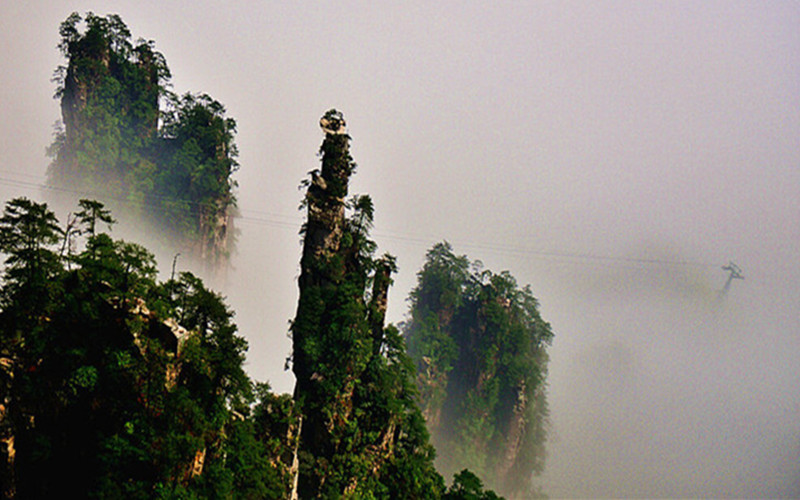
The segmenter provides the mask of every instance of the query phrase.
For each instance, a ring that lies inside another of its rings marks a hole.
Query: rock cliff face
[[[539,316],[536,302],[527,288],[520,289],[508,273],[494,274],[488,271],[469,271],[477,267],[463,256],[454,256],[448,244],[439,244],[431,250],[412,295],[411,318],[405,329],[410,353],[416,364],[421,407],[438,454],[437,467],[445,476],[467,467],[483,479],[487,486],[510,498],[528,498],[532,496],[531,477],[543,469],[547,414],[545,383],[547,362],[546,345],[552,337],[549,327]]]
[[[125,180],[126,170],[131,169],[136,158],[122,158],[135,141],[142,146],[157,138],[160,94],[159,55],[153,52],[149,44],[130,45],[126,38],[127,29],[118,17],[101,18],[93,15],[87,15],[87,31],[83,34],[78,33],[76,23],[80,18],[73,14],[62,26],[62,51],[68,59],[67,66],[59,69],[63,75],[57,93],[60,97],[64,135],[57,154],[57,168],[51,169],[51,175],[70,187],[85,188],[89,185],[105,183],[108,187],[120,189]],[[108,151],[92,151],[96,148],[103,148]],[[125,194],[119,190],[114,195]]]
[[[348,187],[348,181],[354,167],[349,151],[349,136],[342,134],[326,134],[322,147],[322,167],[320,172],[314,172],[306,196],[307,220],[304,230],[304,242],[299,281],[300,294],[296,318],[292,328],[293,340],[293,368],[297,381],[295,399],[302,404],[307,400],[318,400],[317,394],[321,383],[349,385],[346,381],[326,380],[323,371],[333,360],[327,359],[328,354],[317,348],[317,344],[325,341],[324,332],[337,304],[333,303],[349,274],[344,256],[349,252],[341,246],[345,225],[345,199]],[[358,289],[348,292],[356,309],[364,306]],[[350,374],[347,378],[352,380],[353,366],[347,366],[343,371]],[[311,417],[306,423],[306,429],[318,424]],[[350,364],[356,357],[348,356],[339,361]],[[344,349],[356,347],[351,341]],[[351,269],[350,277],[355,277]]]
[[[347,230],[345,207],[349,178],[356,167],[349,153],[349,136],[344,133],[344,117],[332,109],[323,118],[334,130],[327,129],[321,149],[322,165],[319,172],[314,172],[306,195],[307,217],[299,283],[300,293],[297,314],[292,328],[293,342],[293,368],[296,378],[295,400],[302,410],[304,418],[300,441],[300,464],[299,491],[302,498],[315,496],[330,487],[331,461],[343,452],[340,445],[352,416],[355,385],[372,351],[365,343],[369,338],[365,329],[367,312],[363,297],[367,271],[359,266],[357,242]],[[336,488],[347,487],[354,478],[346,476]]]
[[[129,30],[118,16],[99,17],[88,13],[84,33],[77,30],[82,17],[74,13],[61,26],[61,49],[68,62],[57,71],[57,95],[61,101],[63,129],[50,149],[53,160],[48,173],[48,182],[72,205],[72,198],[86,197],[102,199],[118,214],[135,217],[136,224],[143,219],[155,226],[153,234],[168,234],[162,241],[168,251],[195,258],[210,276],[223,272],[235,240],[232,218],[235,202],[231,174],[236,170],[235,121],[225,117],[222,105],[205,95],[177,97],[166,91],[169,75],[164,57],[153,49],[153,42],[131,42]],[[160,109],[160,100],[167,105]]]
[[[446,475],[464,464],[484,478],[486,484],[507,498],[531,498],[531,477],[543,470],[546,416],[546,401],[542,373],[532,377],[528,374],[510,374],[509,366],[504,366],[503,359],[520,352],[515,350],[509,352],[497,327],[489,317],[494,313],[481,309],[487,305],[483,303],[476,312],[477,328],[461,331],[458,359],[452,370],[438,381],[447,391],[440,408],[429,407],[429,414],[439,417],[428,422],[434,445],[442,454],[438,464]],[[547,355],[543,350],[535,354],[537,360],[535,370],[546,371]],[[502,313],[501,323],[511,320],[514,315],[509,305],[499,309]]]
[[[296,378],[295,401],[303,417],[298,454],[299,462],[296,493],[301,498],[354,496],[377,492],[408,479],[397,469],[411,462],[418,464],[411,492],[427,487],[436,496],[441,480],[432,469],[432,450],[420,425],[419,411],[412,400],[412,374],[396,329],[384,327],[388,290],[395,265],[393,257],[372,258],[375,246],[367,237],[372,219],[372,203],[367,196],[356,196],[347,201],[348,181],[356,166],[349,153],[349,139],[342,114],[332,109],[320,121],[326,136],[321,147],[322,165],[320,170],[312,172],[305,201],[307,211],[299,286],[300,292],[297,313],[291,328],[293,343],[292,367]]]

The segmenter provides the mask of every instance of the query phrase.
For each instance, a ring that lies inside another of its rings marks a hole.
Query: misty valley
[[[63,121],[51,147],[45,203],[20,196],[6,202],[0,222],[0,251],[6,257],[0,296],[0,457],[4,498],[49,498],[67,491],[79,498],[427,498],[460,499],[525,498],[544,495],[534,478],[543,471],[548,430],[547,350],[554,336],[530,288],[520,286],[509,272],[494,273],[442,242],[430,248],[409,298],[408,321],[386,325],[388,291],[397,268],[395,256],[380,253],[370,235],[376,210],[369,195],[350,195],[348,182],[356,170],[344,115],[333,108],[321,117],[320,165],[304,182],[298,306],[289,328],[292,344],[287,363],[297,380],[293,394],[275,394],[268,383],[252,380],[244,368],[247,341],[237,333],[233,310],[187,266],[215,281],[225,280],[237,242],[236,123],[221,104],[206,94],[174,94],[166,61],[152,41],[135,41],[121,17],[73,14],[61,24],[59,49],[66,60],[54,77]],[[112,227],[135,223],[156,238],[155,246],[174,256],[170,278],[159,281],[155,255],[143,245],[113,237]],[[51,205],[69,213],[59,221]]]
[[[0,422],[0,498],[271,499],[800,498],[800,146],[800,2],[695,2],[369,2],[222,2],[210,0],[36,0],[0,2]]]

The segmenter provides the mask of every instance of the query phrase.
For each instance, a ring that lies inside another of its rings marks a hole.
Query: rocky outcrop
[[[110,188],[123,181],[127,172],[117,170],[118,165],[94,163],[92,156],[80,155],[87,137],[107,134],[112,140],[106,142],[107,147],[120,148],[120,135],[129,135],[142,143],[155,139],[158,131],[159,83],[158,55],[145,43],[133,48],[127,48],[107,19],[89,15],[87,32],[81,36],[77,34],[64,40],[64,53],[69,58],[60,90],[62,119],[64,130],[64,141],[58,152],[57,162],[60,168],[51,170],[59,182],[85,187],[87,182],[79,180],[81,176],[107,183]]]
[[[416,460],[419,485],[428,479],[420,471],[433,474],[431,451],[426,436],[420,437],[420,428],[408,429],[409,422],[421,422],[411,396],[412,378],[408,362],[400,359],[405,354],[395,330],[390,331],[384,326],[391,275],[396,270],[392,256],[373,259],[374,244],[367,238],[372,219],[372,204],[367,196],[347,198],[349,177],[356,167],[349,153],[349,139],[342,114],[332,109],[319,122],[326,136],[321,147],[322,167],[311,174],[305,201],[307,211],[299,288],[300,292],[297,312],[291,328],[293,343],[292,366],[296,378],[295,401],[303,417],[297,456],[298,465],[294,498],[358,497],[377,488],[386,469],[405,460]],[[403,439],[414,442],[401,445]],[[403,481],[396,471],[397,482]]]
[[[315,388],[325,377],[317,370],[325,355],[312,350],[309,345],[325,330],[322,314],[329,313],[330,304],[326,302],[344,280],[346,271],[341,245],[345,224],[345,199],[348,187],[348,180],[353,170],[352,159],[349,154],[349,137],[344,134],[326,134],[322,147],[322,169],[314,174],[306,195],[307,221],[303,229],[304,241],[301,263],[301,273],[298,281],[300,293],[296,318],[292,328],[293,342],[293,370],[296,377],[295,397],[302,406],[305,399],[316,392]],[[331,111],[324,116],[344,122],[341,114]],[[310,428],[316,424],[309,418],[305,427]]]
[[[547,412],[544,384],[547,362],[545,347],[552,336],[548,325],[539,317],[536,301],[527,288],[519,289],[509,273],[494,274],[489,271],[467,272],[471,265],[466,258],[453,255],[448,244],[440,244],[431,250],[416,287],[412,292],[411,320],[406,325],[406,337],[416,364],[420,404],[438,454],[437,467],[445,476],[459,472],[465,466],[478,475],[489,487],[510,498],[528,498],[532,495],[531,478],[543,468]]]
[[[76,12],[61,25],[62,42],[59,46],[68,62],[57,71],[57,95],[61,101],[63,131],[58,135],[50,150],[54,160],[48,171],[48,183],[57,188],[52,195],[60,202],[71,204],[76,193],[105,201],[129,223],[146,222],[155,226],[153,234],[165,234],[161,241],[169,252],[179,252],[196,260],[207,276],[223,283],[230,253],[234,250],[236,232],[232,223],[235,200],[231,175],[236,168],[235,121],[224,116],[224,107],[206,95],[186,95],[179,98],[166,90],[169,74],[164,57],[153,49],[153,43],[140,40],[132,44],[129,30],[118,16],[99,17],[89,13],[85,19],[85,33],[77,30],[82,19]],[[163,111],[159,106],[161,100],[168,103]]]

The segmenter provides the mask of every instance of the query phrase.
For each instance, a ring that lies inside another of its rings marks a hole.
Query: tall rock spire
[[[442,489],[442,481],[432,466],[433,453],[422,418],[413,400],[413,366],[406,356],[404,345],[396,329],[384,325],[391,274],[396,270],[393,256],[374,258],[375,244],[369,238],[374,206],[368,196],[354,196],[348,199],[348,181],[355,169],[343,116],[337,110],[329,110],[319,122],[326,136],[321,147],[321,168],[311,173],[306,196],[307,221],[303,228],[304,242],[299,281],[299,299],[297,312],[291,328],[293,343],[292,367],[296,377],[295,400],[302,417],[295,494],[300,498],[354,497],[391,489],[408,489],[412,497],[433,496]]]

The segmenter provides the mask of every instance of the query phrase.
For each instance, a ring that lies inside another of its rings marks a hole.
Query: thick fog
[[[383,250],[397,255],[400,269],[390,296],[390,321],[401,321],[427,247],[443,239],[496,272],[507,268],[523,284],[529,283],[554,331],[549,380],[552,428],[546,472],[538,481],[551,497],[690,496],[735,497],[800,496],[800,40],[799,2],[399,2],[389,7],[370,2],[162,2],[139,0],[112,2],[33,1],[0,3],[0,195],[44,198],[45,149],[60,113],[50,78],[58,63],[58,26],[72,11],[120,14],[135,36],[154,40],[172,69],[174,91],[204,91],[224,104],[238,124],[240,238],[233,271],[222,288],[249,343],[248,372],[282,392],[291,392],[294,380],[283,364],[291,349],[286,326],[295,313],[300,242],[299,182],[318,165],[319,117],[332,106],[345,112],[358,169],[350,192],[371,194],[376,206],[375,238]],[[746,275],[722,295],[728,261],[736,262]],[[171,255],[160,259],[162,273],[169,273]]]

